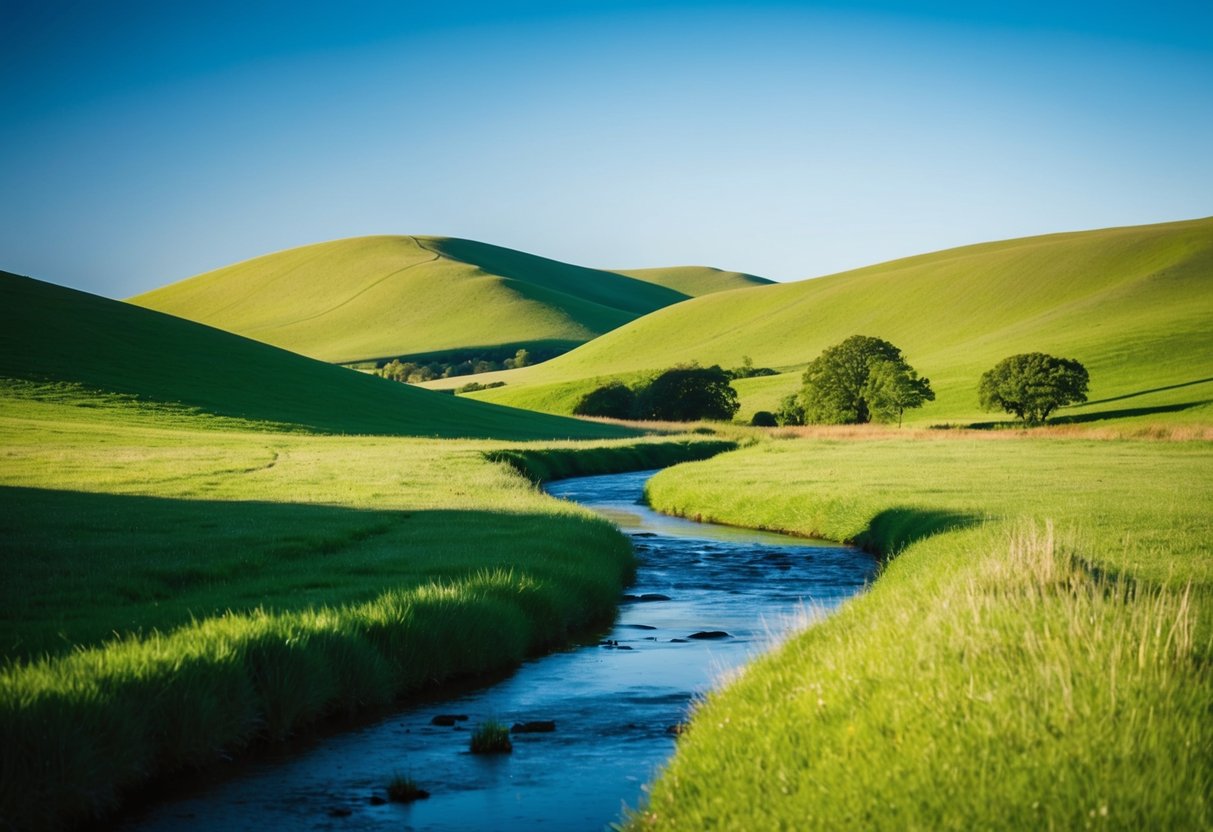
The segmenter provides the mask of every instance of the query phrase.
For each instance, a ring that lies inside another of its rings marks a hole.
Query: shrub
[[[779,423],[776,418],[775,414],[768,411],[757,411],[751,418],[750,423],[752,426],[769,427],[777,427]]]
[[[666,421],[693,421],[701,419],[729,420],[740,409],[736,391],[731,387],[729,374],[718,366],[704,368],[692,365],[678,367],[665,371],[638,393],[636,410],[639,418]]]
[[[586,394],[573,409],[574,415],[605,417],[623,419],[629,418],[633,415],[636,399],[634,391],[619,381],[613,381]]]

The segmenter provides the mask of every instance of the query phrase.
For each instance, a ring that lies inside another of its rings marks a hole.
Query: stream
[[[639,560],[635,585],[627,589],[614,627],[598,640],[526,662],[502,681],[396,712],[373,723],[236,765],[237,773],[180,789],[169,799],[134,811],[118,828],[146,832],[165,830],[603,830],[643,800],[643,788],[673,752],[677,738],[671,729],[687,719],[692,701],[786,632],[858,592],[875,573],[875,559],[851,547],[662,516],[640,504],[645,482],[655,471],[559,480],[545,486],[549,494],[585,505],[608,517],[632,538]],[[490,718],[506,724],[552,720],[555,731],[514,734],[511,755],[472,755],[468,750],[471,729]],[[410,777],[432,796],[406,805],[385,802],[387,781],[396,772]],[[467,716],[450,727],[430,724],[439,714]],[[728,637],[688,638],[715,631]]]

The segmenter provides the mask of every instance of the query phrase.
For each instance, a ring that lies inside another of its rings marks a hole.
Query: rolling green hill
[[[506,357],[519,347],[556,355],[654,310],[688,299],[689,295],[763,282],[760,278],[697,267],[648,270],[636,275],[584,268],[496,246],[451,237],[377,236],[332,241],[267,255],[184,280],[132,298],[133,303],[230,331],[322,360],[345,363],[392,357],[447,355]]]
[[[692,297],[740,288],[746,288],[774,283],[769,279],[749,274],[700,266],[679,266],[673,267],[620,270],[614,270],[619,274],[670,288]]]
[[[709,295],[652,313],[550,362],[497,376],[510,380],[506,387],[475,394],[478,398],[554,412],[568,412],[583,393],[605,376],[633,376],[687,361],[734,366],[747,354],[759,365],[789,370],[785,375],[739,381],[744,414],[775,407],[781,396],[799,387],[799,369],[827,347],[853,334],[877,335],[901,347],[912,365],[932,380],[938,400],[914,415],[916,420],[991,419],[977,408],[976,388],[980,374],[1006,355],[1033,350],[1080,359],[1091,370],[1090,404],[1066,412],[1078,419],[1185,414],[1208,421],[1213,409],[1213,218],[1182,222],[1051,235],[981,244],[898,260],[817,279]]]
[[[37,400],[82,407],[114,406],[157,411],[167,419],[198,413],[329,433],[498,438],[588,438],[629,435],[607,426],[484,404],[379,379],[157,312],[0,271],[0,390],[6,403]]]

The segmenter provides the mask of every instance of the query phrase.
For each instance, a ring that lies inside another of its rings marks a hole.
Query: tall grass
[[[778,453],[756,449],[658,474],[651,495],[659,508],[676,492],[678,506],[746,522],[745,518],[853,538],[867,533],[871,548],[896,554],[870,590],[757,662],[699,706],[673,760],[630,825],[648,829],[737,829],[1208,828],[1213,821],[1213,725],[1207,715],[1213,692],[1207,502],[1210,491],[1208,446],[1021,441],[968,447],[967,475],[939,443],[837,444],[821,441],[781,443]],[[976,485],[994,463],[1026,468],[985,489]],[[746,471],[765,469],[767,485],[755,485]],[[757,509],[763,495],[775,501],[775,515]],[[900,522],[876,528],[901,503]]]

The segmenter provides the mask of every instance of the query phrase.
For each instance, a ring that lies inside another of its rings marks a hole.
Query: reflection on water
[[[805,608],[826,610],[860,589],[874,572],[875,561],[852,548],[772,534],[697,523],[659,515],[639,504],[649,472],[561,480],[546,487],[552,495],[584,504],[606,514],[632,537],[640,563],[636,582],[625,597],[664,596],[669,600],[625,600],[605,644],[582,646],[525,663],[510,677],[490,687],[396,713],[378,723],[325,739],[304,752],[242,765],[239,776],[145,811],[123,828],[149,830],[281,829],[506,830],[600,830],[642,799],[642,788],[673,751],[675,739],[669,729],[686,718],[691,700],[728,669],[735,668],[801,616]],[[514,735],[514,753],[493,758],[468,754],[469,729],[487,718],[507,723],[553,719],[555,732]],[[382,802],[387,780],[396,772],[413,777],[432,797],[406,806]],[[470,719],[447,728],[430,725],[432,716],[465,713]],[[726,631],[731,637],[717,640],[687,639],[696,632]]]

